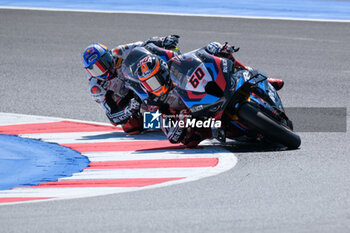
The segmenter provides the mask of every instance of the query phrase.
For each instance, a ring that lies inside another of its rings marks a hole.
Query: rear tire
[[[239,109],[238,116],[244,120],[248,124],[253,127],[266,138],[273,142],[276,142],[288,147],[290,149],[295,149],[299,147],[301,143],[301,140],[299,136],[289,129],[279,124],[275,121],[257,109],[249,103],[243,103]]]

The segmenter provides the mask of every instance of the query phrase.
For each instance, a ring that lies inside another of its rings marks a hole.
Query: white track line
[[[15,114],[11,118],[9,114],[0,113],[0,126],[13,125],[25,124],[38,123],[59,122],[58,121],[60,120],[56,119],[50,119],[39,117],[30,117],[26,119],[23,119],[23,116]]]
[[[139,178],[170,178],[183,177],[196,176],[205,173],[211,169],[211,167],[206,167],[204,168],[165,168],[143,169],[111,169],[97,170],[99,169],[84,170],[83,172],[74,174],[72,177],[62,178],[58,180],[87,180],[94,179],[92,180],[107,179],[116,179]]]
[[[39,116],[26,114],[10,113],[0,112],[0,126],[9,125],[16,125],[32,123],[46,123],[64,121],[71,121],[81,123],[85,123],[98,125],[107,126],[113,126],[109,123],[97,122],[90,121],[86,121],[68,118],[64,118],[47,116]]]
[[[10,191],[12,192],[5,192],[1,191],[0,194],[1,197],[19,197],[17,196],[26,197],[52,197],[58,199],[54,197],[59,197],[60,199],[71,198],[76,198],[76,196],[86,197],[93,196],[104,195],[108,194],[124,192],[128,192],[130,188],[108,187],[100,188],[83,188],[85,189],[79,188],[17,188]],[[134,192],[137,188],[132,188]]]
[[[119,152],[104,152],[82,153],[82,154],[88,157],[91,162],[115,161],[138,160],[166,159],[187,158],[211,158],[215,153],[219,153],[223,154],[228,153],[228,156],[233,153],[222,150],[220,147],[205,147],[207,148],[203,149],[191,149],[191,155],[188,150],[187,154],[182,150],[169,151],[163,150],[157,150],[146,152],[125,151]],[[215,152],[214,148],[216,148]]]
[[[131,14],[154,15],[177,16],[201,17],[212,18],[227,18],[248,19],[252,19],[273,20],[296,21],[300,21],[323,22],[347,23],[349,24],[350,20],[343,20],[321,19],[298,18],[288,17],[269,17],[251,16],[229,15],[218,15],[212,14],[214,15],[202,14],[172,13],[150,12],[128,11],[121,11],[87,10],[68,9],[58,8],[46,8],[24,7],[18,7],[0,6],[0,9],[21,10],[49,11],[60,12],[73,12],[92,13],[119,14]]]
[[[101,132],[89,132],[73,133],[37,134],[24,134],[18,135],[25,138],[40,139],[47,142],[52,142],[61,144],[80,143],[87,143],[108,142],[117,142],[139,140],[152,140],[150,141],[159,140],[166,140],[166,138],[163,134],[155,132],[142,134],[138,135],[127,135],[122,131],[105,131]]]

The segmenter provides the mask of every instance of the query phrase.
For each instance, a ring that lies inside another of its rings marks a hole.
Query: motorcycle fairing
[[[284,109],[282,105],[281,100],[278,95],[277,92],[273,86],[265,79],[265,80],[260,81],[257,85],[256,92],[251,92],[250,94],[250,98],[254,100],[255,102],[272,111],[276,111],[276,108],[283,112],[284,112]]]
[[[147,50],[163,59],[166,63],[167,62],[177,54],[176,52],[162,48],[159,47],[153,44],[147,44],[145,47]]]
[[[229,85],[227,85],[226,79],[230,77],[230,72],[232,72],[232,62],[226,59],[219,58],[209,54],[204,51],[196,51],[177,56],[170,60],[170,75],[174,84],[174,89],[179,95],[187,107],[195,111],[204,110],[207,108],[211,108],[219,102],[225,102],[221,99],[228,97],[223,94],[219,96],[209,92],[211,91],[206,88],[210,82],[215,83],[222,93],[227,93],[227,88],[234,84],[234,82]]]

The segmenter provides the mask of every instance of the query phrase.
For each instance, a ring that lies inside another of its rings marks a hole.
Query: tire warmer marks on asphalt
[[[218,146],[213,146],[209,140],[204,146],[194,149],[186,149],[181,145],[170,144],[160,132],[150,132],[139,135],[127,135],[118,127],[114,127],[106,124],[54,118],[4,113],[0,113],[0,134],[8,134],[17,135],[21,137],[39,139],[45,142],[53,142],[76,150],[87,156],[90,162],[89,166],[81,172],[69,177],[60,178],[54,182],[45,182],[35,186],[18,187],[8,190],[0,191],[0,204],[8,204],[48,200],[77,198],[111,194],[166,186],[200,179],[206,177],[215,175],[228,170],[235,166],[237,159],[232,153]]]

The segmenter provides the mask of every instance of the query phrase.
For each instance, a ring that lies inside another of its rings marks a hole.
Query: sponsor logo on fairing
[[[244,81],[248,81],[249,80],[251,76],[249,71],[245,71],[243,74]]]
[[[88,60],[88,63],[91,63],[95,60],[97,60],[98,56],[97,54],[93,54]]]

